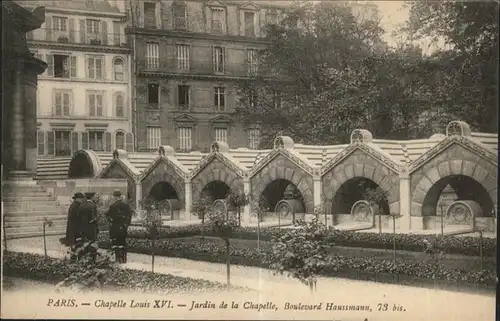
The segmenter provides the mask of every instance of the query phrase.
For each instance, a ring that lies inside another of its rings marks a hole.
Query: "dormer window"
[[[157,27],[157,23],[156,8],[157,4],[154,2],[145,2],[143,3],[144,21],[144,28],[155,28]]]
[[[211,32],[214,33],[225,33],[225,28],[226,24],[225,17],[225,10],[224,8],[220,8],[216,7],[218,8],[212,8],[211,11],[212,15],[211,28]]]
[[[244,27],[245,33],[244,35],[248,37],[255,37],[255,13],[253,12],[244,12]]]
[[[179,2],[174,2],[172,5],[173,19],[174,29],[185,30],[187,29],[187,8],[185,3]]]

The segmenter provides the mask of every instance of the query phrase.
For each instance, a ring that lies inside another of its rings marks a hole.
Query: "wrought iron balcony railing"
[[[34,41],[74,44],[98,46],[127,47],[126,36],[124,33],[91,33],[72,30],[67,30],[63,31],[54,29],[41,28],[27,33],[27,41]]]

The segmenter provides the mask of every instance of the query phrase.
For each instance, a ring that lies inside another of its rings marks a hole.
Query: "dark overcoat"
[[[74,201],[70,206],[68,210],[67,224],[66,231],[65,245],[70,246],[74,245],[79,234],[79,229],[78,210],[80,206],[80,204],[78,201]]]
[[[119,200],[114,203],[110,205],[109,209],[106,214],[110,221],[110,238],[115,238],[122,234],[126,233],[127,229],[131,222],[132,216],[132,211],[130,206],[125,201]]]
[[[79,206],[78,211],[78,218],[80,225],[80,237],[89,240],[95,241],[97,237],[97,206],[94,202],[90,200],[86,200]]]

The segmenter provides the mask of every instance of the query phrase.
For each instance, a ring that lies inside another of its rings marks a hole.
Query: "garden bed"
[[[108,288],[121,289],[125,289],[133,291],[159,293],[163,294],[174,293],[211,292],[227,290],[227,285],[221,283],[191,278],[174,276],[169,274],[162,274],[144,271],[120,268],[110,272],[106,279],[105,284]],[[46,259],[40,255],[28,253],[11,252],[5,251],[3,259],[3,275],[54,284],[62,280],[70,275],[68,260],[55,259],[50,257]],[[244,288],[238,287],[232,287],[231,290],[245,290]]]
[[[436,243],[436,248],[443,251],[448,254],[452,254],[472,256],[480,256],[479,242],[479,238],[470,236],[451,236],[429,235],[403,234],[396,234],[396,250],[422,252],[424,248],[424,240],[428,240]],[[340,246],[392,250],[394,234],[390,233],[358,233],[351,231],[345,231],[335,230],[331,232],[332,234],[332,240],[335,244]],[[191,225],[180,227],[161,227],[158,238],[163,239],[197,236],[202,234],[202,229],[205,236],[216,236],[209,230],[200,225]],[[257,228],[241,227],[234,231],[232,238],[236,239],[257,240]],[[496,239],[487,238],[483,238],[483,253],[484,257],[496,257]],[[262,228],[260,231],[260,241],[270,241],[274,235],[282,231],[277,228]],[[139,229],[129,230],[129,238],[139,239],[143,239],[147,237],[146,229]]]
[[[325,276],[341,277],[357,279],[364,273],[377,279],[377,275],[388,274],[395,276],[393,281],[402,280],[412,283],[425,282],[434,282],[433,275],[435,268],[439,267],[437,274],[437,279],[461,287],[471,287],[495,288],[495,270],[487,270],[483,271],[452,268],[436,263],[414,260],[398,261],[384,260],[368,257],[352,257],[333,255],[327,258],[328,264],[324,272]],[[183,239],[160,239],[156,241],[155,254],[159,256],[175,257],[217,263],[225,263],[226,258],[224,243],[217,240]],[[268,267],[263,261],[271,247],[267,245],[262,246],[260,252],[255,248],[235,246],[231,244],[231,263],[238,265]],[[128,240],[129,251],[142,254],[152,254],[151,240],[134,238]],[[111,247],[106,235],[99,235],[100,246],[104,248]]]

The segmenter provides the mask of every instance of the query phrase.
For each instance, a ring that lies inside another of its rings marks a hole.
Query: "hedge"
[[[437,249],[441,250],[449,254],[453,254],[473,256],[479,256],[479,238],[470,236],[450,236],[406,234],[400,233],[396,235],[396,250],[423,252],[424,245],[424,239],[435,242]],[[358,247],[376,249],[393,249],[393,239],[394,235],[391,233],[363,233],[350,231],[334,230],[332,237],[336,245],[351,247]],[[216,236],[209,230],[200,225],[190,225],[181,227],[161,227],[158,238],[175,238],[195,236],[200,235],[203,228],[205,236]],[[233,238],[238,239],[257,240],[257,228],[251,227],[240,227],[235,230],[233,234]],[[496,256],[496,239],[488,238],[483,238],[483,256]],[[260,231],[260,240],[265,241],[271,241],[273,235],[283,230],[275,228],[262,228]],[[136,238],[140,239],[147,238],[147,234],[145,229],[135,229],[129,230],[129,238]]]
[[[227,289],[227,285],[221,283],[198,279],[174,276],[169,274],[162,274],[145,271],[135,270],[123,268],[119,268],[111,271],[105,281],[105,285],[112,288],[117,288],[143,292],[172,293],[206,292],[219,291]],[[46,259],[42,255],[27,253],[13,252],[5,251],[3,261],[3,276],[17,277],[50,283],[54,284],[64,279],[70,275],[68,263],[68,260],[55,259],[50,257]],[[243,287],[232,287],[232,289],[245,290]]]
[[[418,261],[401,261],[383,260],[366,257],[347,257],[335,255],[328,257],[327,267],[324,272],[324,276],[359,278],[360,274],[366,273],[372,275],[389,274],[393,276],[395,282],[399,280],[409,279],[413,282],[433,282],[433,272],[435,267],[433,263]],[[164,239],[157,239],[155,250],[155,255],[174,257],[218,263],[226,263],[225,246],[219,240],[209,239],[202,240],[198,239],[185,240]],[[496,272],[488,270],[482,271],[471,271],[446,267],[440,264],[437,279],[446,282],[464,286],[477,286],[490,287],[495,285]],[[269,251],[269,247],[262,247],[260,252],[254,248],[238,248],[231,245],[230,250],[232,264],[251,266],[269,267],[262,261]],[[128,240],[129,251],[134,253],[151,254],[151,240],[134,238]],[[104,248],[110,248],[109,240],[106,235],[99,235],[99,245]]]

